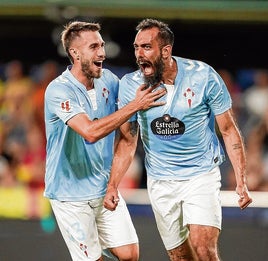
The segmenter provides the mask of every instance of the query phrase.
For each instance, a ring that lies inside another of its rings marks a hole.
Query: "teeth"
[[[100,66],[102,65],[102,61],[95,61],[95,63],[94,61],[95,65]]]

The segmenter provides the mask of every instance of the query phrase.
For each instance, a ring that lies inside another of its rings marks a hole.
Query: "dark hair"
[[[158,28],[159,29],[158,38],[160,42],[161,45],[169,45],[173,46],[174,42],[174,34],[166,23],[163,22],[158,20],[148,18],[143,20],[137,25],[136,30],[138,31],[142,31],[148,29],[154,28]]]
[[[81,32],[88,31],[93,31],[93,32],[102,30],[100,24],[96,23],[92,23],[77,21],[73,21],[64,26],[64,29],[61,35],[61,41],[64,49],[72,63],[73,63],[73,59],[71,55],[70,54],[69,49],[72,42],[75,38],[79,37]]]

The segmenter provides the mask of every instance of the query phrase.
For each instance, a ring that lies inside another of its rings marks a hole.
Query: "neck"
[[[172,85],[174,84],[177,73],[177,66],[176,62],[172,57],[169,62],[165,65],[165,69],[163,75],[163,82],[166,84]]]
[[[83,83],[86,87],[87,90],[90,90],[94,88],[94,78],[87,79],[86,77],[86,81],[87,82]]]
[[[73,75],[78,81],[84,85],[87,90],[90,90],[94,88],[94,78],[87,78],[80,69],[76,69],[75,65],[74,67],[73,65],[71,70],[70,70]]]

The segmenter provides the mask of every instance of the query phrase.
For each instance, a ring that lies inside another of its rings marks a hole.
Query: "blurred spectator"
[[[0,143],[0,147],[2,151],[9,148],[10,142],[14,141],[24,146],[26,139],[26,131],[32,118],[32,113],[30,95],[32,91],[33,82],[28,76],[24,75],[23,66],[20,61],[12,61],[6,65],[5,74],[6,79],[4,82],[4,90],[0,113],[0,122],[2,133]]]
[[[233,104],[233,111],[235,114],[237,120],[239,120],[241,111],[242,105],[241,97],[242,93],[241,87],[239,85],[236,81],[233,74],[228,70],[226,69],[220,69],[217,71],[222,78],[225,83],[232,98]]]
[[[12,167],[12,159],[7,155],[0,155],[0,187],[13,188],[18,186],[19,184],[19,183],[16,178],[15,174]]]
[[[4,99],[4,86],[2,80],[0,80],[0,156],[3,149],[2,147],[3,145],[4,135],[3,131],[4,133],[4,126],[2,118],[3,101]]]
[[[248,177],[250,189],[255,190],[259,190],[263,191],[264,190],[268,191],[268,108],[260,123],[255,127],[251,131],[248,136],[247,146],[248,166]]]
[[[260,69],[255,71],[254,78],[254,84],[248,88],[245,92],[243,96],[244,105],[248,115],[248,119],[247,121],[245,130],[249,132],[251,131],[251,128],[260,122],[264,115],[266,110],[268,109],[268,70],[262,69]],[[245,134],[248,135],[248,133]]]
[[[23,66],[20,61],[12,61],[6,65],[5,76],[3,102],[1,108],[1,119],[0,123],[1,127],[1,138],[0,142],[1,154],[8,154],[13,160],[14,172],[18,180],[22,182],[27,186],[32,187],[43,187],[44,172],[45,148],[45,140],[42,134],[42,130],[34,120],[32,97],[33,89],[33,82],[31,78],[24,73]]]
[[[267,110],[260,122],[252,128],[246,138],[247,156],[247,170],[248,186],[249,190],[256,191],[268,191],[268,110]],[[233,189],[235,185],[235,182],[233,173],[228,173],[228,179],[229,189]]]
[[[21,160],[19,165],[17,169],[17,179],[25,184],[30,188],[36,189],[45,187],[44,186],[45,160],[46,151],[45,150],[45,142],[42,131],[37,124],[33,124],[29,130],[28,128],[27,135],[27,144],[26,148],[24,152],[24,156]]]
[[[43,197],[43,189],[33,189],[18,182],[16,177],[12,159],[8,155],[0,156],[0,218],[23,219],[34,219],[47,218],[51,216],[51,212],[50,205],[47,199]]]
[[[10,117],[14,119],[22,116],[24,119],[28,119],[30,113],[31,115],[30,97],[31,91],[32,93],[33,82],[30,77],[26,76],[24,73],[23,64],[19,61],[15,60],[7,64],[5,71],[4,91],[3,98],[3,108],[8,115]]]
[[[9,218],[17,218],[24,219],[46,217],[51,215],[50,205],[43,195],[45,164],[45,142],[41,122],[36,121],[35,114],[38,110],[34,105],[33,99],[34,83],[30,76],[25,73],[22,62],[14,60],[7,64],[4,71],[5,75],[0,95],[0,217]]]
[[[43,63],[38,69],[37,76],[37,82],[34,87],[31,99],[32,99],[33,110],[33,114],[34,120],[40,128],[43,133],[45,139],[45,135],[44,112],[44,96],[45,90],[48,84],[59,75],[59,70],[58,65],[55,61],[49,60]]]

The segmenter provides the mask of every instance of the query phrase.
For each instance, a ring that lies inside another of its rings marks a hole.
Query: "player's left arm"
[[[245,147],[244,142],[235,120],[233,113],[231,109],[230,109],[225,112],[216,116],[216,120],[224,141],[227,153],[232,164],[235,173],[236,183],[237,184],[236,188],[236,192],[240,198],[238,202],[241,209],[246,208],[252,201],[247,187],[246,166],[246,158]]]

